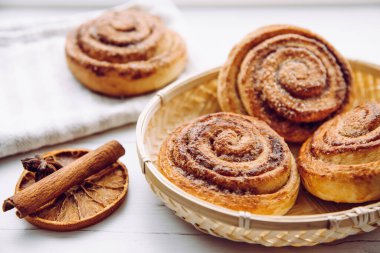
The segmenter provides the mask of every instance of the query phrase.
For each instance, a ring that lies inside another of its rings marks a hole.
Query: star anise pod
[[[63,167],[62,165],[51,157],[42,158],[41,156],[37,155],[34,156],[36,157],[22,159],[21,161],[23,165],[24,169],[35,173],[35,180],[36,182],[49,175],[53,173],[59,169]]]

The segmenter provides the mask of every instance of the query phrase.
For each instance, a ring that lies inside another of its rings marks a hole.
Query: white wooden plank
[[[158,253],[177,252],[185,253],[198,252],[206,252],[241,253],[256,252],[269,253],[273,252],[280,253],[291,253],[295,252],[306,253],[316,253],[320,252],[327,253],[345,252],[356,253],[377,253],[380,246],[379,238],[371,234],[358,236],[350,241],[339,242],[334,244],[322,245],[311,247],[296,248],[291,247],[277,248],[268,248],[263,246],[234,242],[202,234],[153,233],[102,231],[80,231],[68,233],[55,233],[46,231],[30,230],[17,231],[13,230],[4,231],[0,230],[1,243],[0,248],[0,252],[20,252],[37,253],[54,251],[55,253],[72,252],[154,252]]]

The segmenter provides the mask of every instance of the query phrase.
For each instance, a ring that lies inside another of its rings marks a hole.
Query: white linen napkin
[[[64,49],[66,33],[82,22],[99,14],[102,12],[91,12],[59,20],[51,20],[47,23],[29,24],[0,24],[0,157],[27,151],[48,145],[56,144],[102,131],[136,121],[139,114],[150,98],[151,94],[125,99],[115,99],[96,94],[83,87],[73,76],[66,65]],[[136,5],[154,14],[162,17],[166,24],[186,38],[182,19],[178,10],[170,1],[138,0],[129,1],[124,5],[115,8],[125,8]],[[195,65],[190,61],[186,73],[192,72]]]

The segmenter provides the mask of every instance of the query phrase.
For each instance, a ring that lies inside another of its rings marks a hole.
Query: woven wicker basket
[[[302,189],[295,205],[286,216],[267,216],[235,211],[216,206],[201,200],[185,192],[170,182],[160,173],[155,164],[161,143],[174,128],[199,116],[219,111],[216,95],[216,79],[218,72],[218,67],[198,75],[190,79],[170,86],[157,93],[146,107],[139,119],[137,126],[137,147],[143,173],[152,189],[161,200],[180,217],[193,225],[198,229],[206,233],[236,241],[261,244],[267,246],[309,246],[332,241],[363,232],[370,232],[380,225],[380,202],[360,205],[346,204],[339,204],[323,201],[312,196]],[[351,61],[355,80],[350,104],[344,109],[346,110],[364,101],[380,101],[380,67],[359,61]],[[293,146],[292,151],[297,152],[298,147]]]

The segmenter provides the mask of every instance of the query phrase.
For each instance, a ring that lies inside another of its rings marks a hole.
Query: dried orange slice
[[[51,230],[62,231],[66,231],[75,230],[97,223],[111,214],[121,205],[126,196],[128,185],[128,172],[125,165],[118,161],[98,173],[89,177],[80,185],[74,186],[57,198],[42,207],[32,215],[25,217],[27,221],[39,227]],[[80,149],[68,149],[66,150],[58,150],[46,153],[41,156],[44,158],[51,158],[58,162],[63,166],[67,165],[82,156],[89,152],[88,150]],[[24,170],[16,186],[15,192],[20,191],[35,183],[36,181],[34,172]]]

